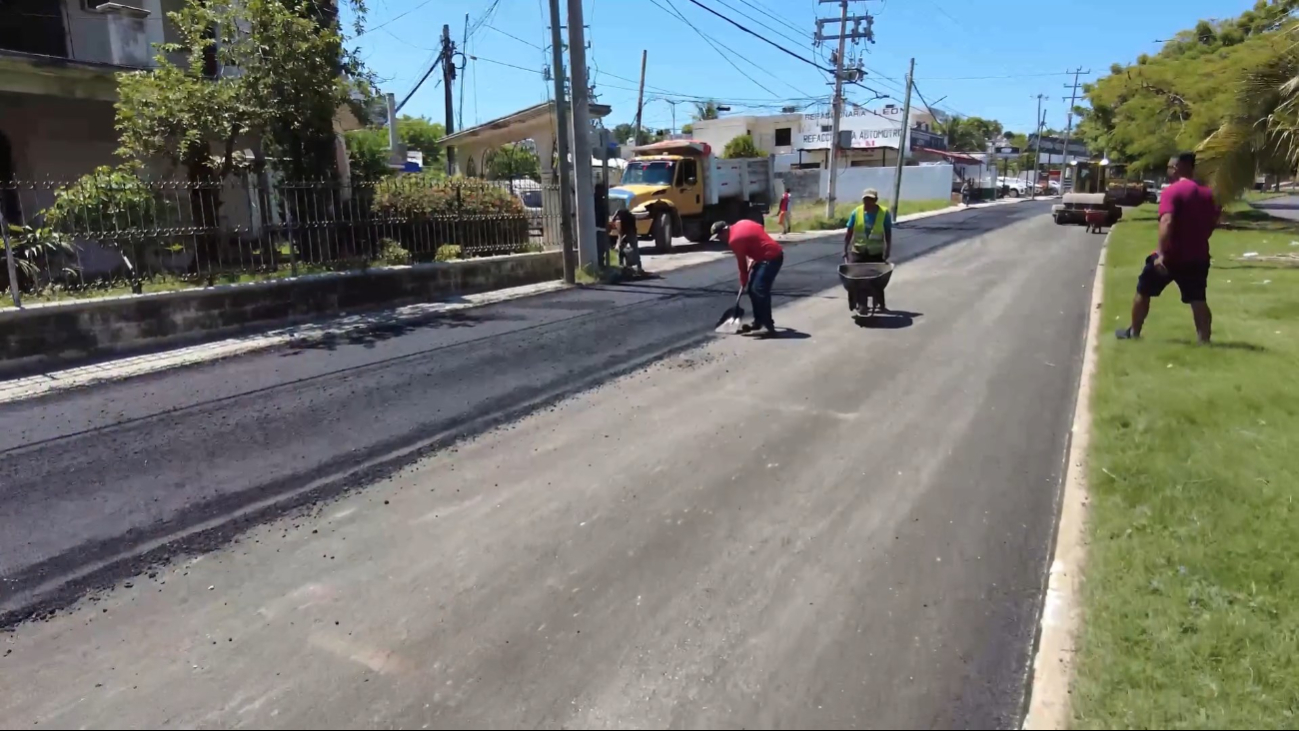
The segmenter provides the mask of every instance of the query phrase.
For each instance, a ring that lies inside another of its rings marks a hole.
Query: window
[[[691,186],[698,183],[696,161],[692,159],[688,159],[683,161],[681,165],[681,173],[680,186]]]
[[[628,164],[622,177],[622,184],[627,185],[633,184],[652,185],[671,185],[675,166],[672,162],[664,161],[648,161],[644,162],[633,162]]]
[[[788,127],[784,128],[777,128],[775,131],[775,146],[780,147],[791,146],[792,142],[792,129]]]
[[[820,129],[822,133],[828,133],[833,131],[832,126],[828,125],[821,125]]]
[[[0,0],[0,49],[63,58],[69,57],[66,42],[66,32],[63,15],[57,7],[51,12],[50,3],[45,0]]]

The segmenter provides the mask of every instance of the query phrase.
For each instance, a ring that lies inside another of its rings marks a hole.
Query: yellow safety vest
[[[865,227],[867,215],[863,205],[859,205],[854,212],[854,238],[853,249],[860,252],[864,252],[874,255],[882,254],[885,246],[885,231],[884,222],[889,210],[886,206],[879,205],[871,231],[867,234]]]

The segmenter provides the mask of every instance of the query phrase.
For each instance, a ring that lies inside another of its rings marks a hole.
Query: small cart
[[[839,277],[848,295],[849,306],[855,317],[871,317],[879,310],[881,298],[894,270],[894,265],[890,263],[847,263],[839,265]]]

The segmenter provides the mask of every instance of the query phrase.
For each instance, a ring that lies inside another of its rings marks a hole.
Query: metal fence
[[[422,176],[403,176],[362,184],[272,182],[259,186],[255,175],[221,182],[149,181],[104,172],[71,183],[22,181],[0,182],[0,212],[3,216],[7,265],[0,273],[5,289],[23,293],[127,286],[137,292],[158,279],[179,279],[200,285],[319,272],[559,249],[558,189],[529,181],[490,181],[462,178],[437,180]]]

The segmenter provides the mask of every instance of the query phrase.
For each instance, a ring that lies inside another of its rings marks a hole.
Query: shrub
[[[383,181],[375,187],[374,209],[384,227],[404,247],[414,252],[451,245],[479,250],[516,250],[528,243],[528,220],[521,202],[506,190],[482,180],[460,177],[439,180],[429,175],[410,175]]]
[[[752,136],[745,134],[733,138],[725,145],[722,157],[728,159],[766,157],[766,153],[758,148]]]
[[[56,270],[66,279],[76,279],[76,268],[69,265],[75,254],[75,249],[67,237],[47,227],[22,226],[10,224],[9,228],[11,248],[20,291],[29,293],[38,292],[51,282]],[[9,269],[0,262],[0,289],[9,290]]]
[[[438,248],[435,255],[435,261],[443,262],[460,260],[462,257],[462,247],[455,245],[445,245]]]
[[[56,231],[80,235],[101,234],[107,239],[119,232],[139,232],[164,226],[168,220],[169,207],[153,188],[139,178],[135,167],[127,165],[115,167],[100,166],[74,183],[57,191],[54,204],[44,211],[45,224]]]
[[[411,261],[411,257],[409,252],[397,242],[390,239],[384,239],[380,241],[380,250],[377,258],[379,262],[385,265],[393,266],[408,265]]]

